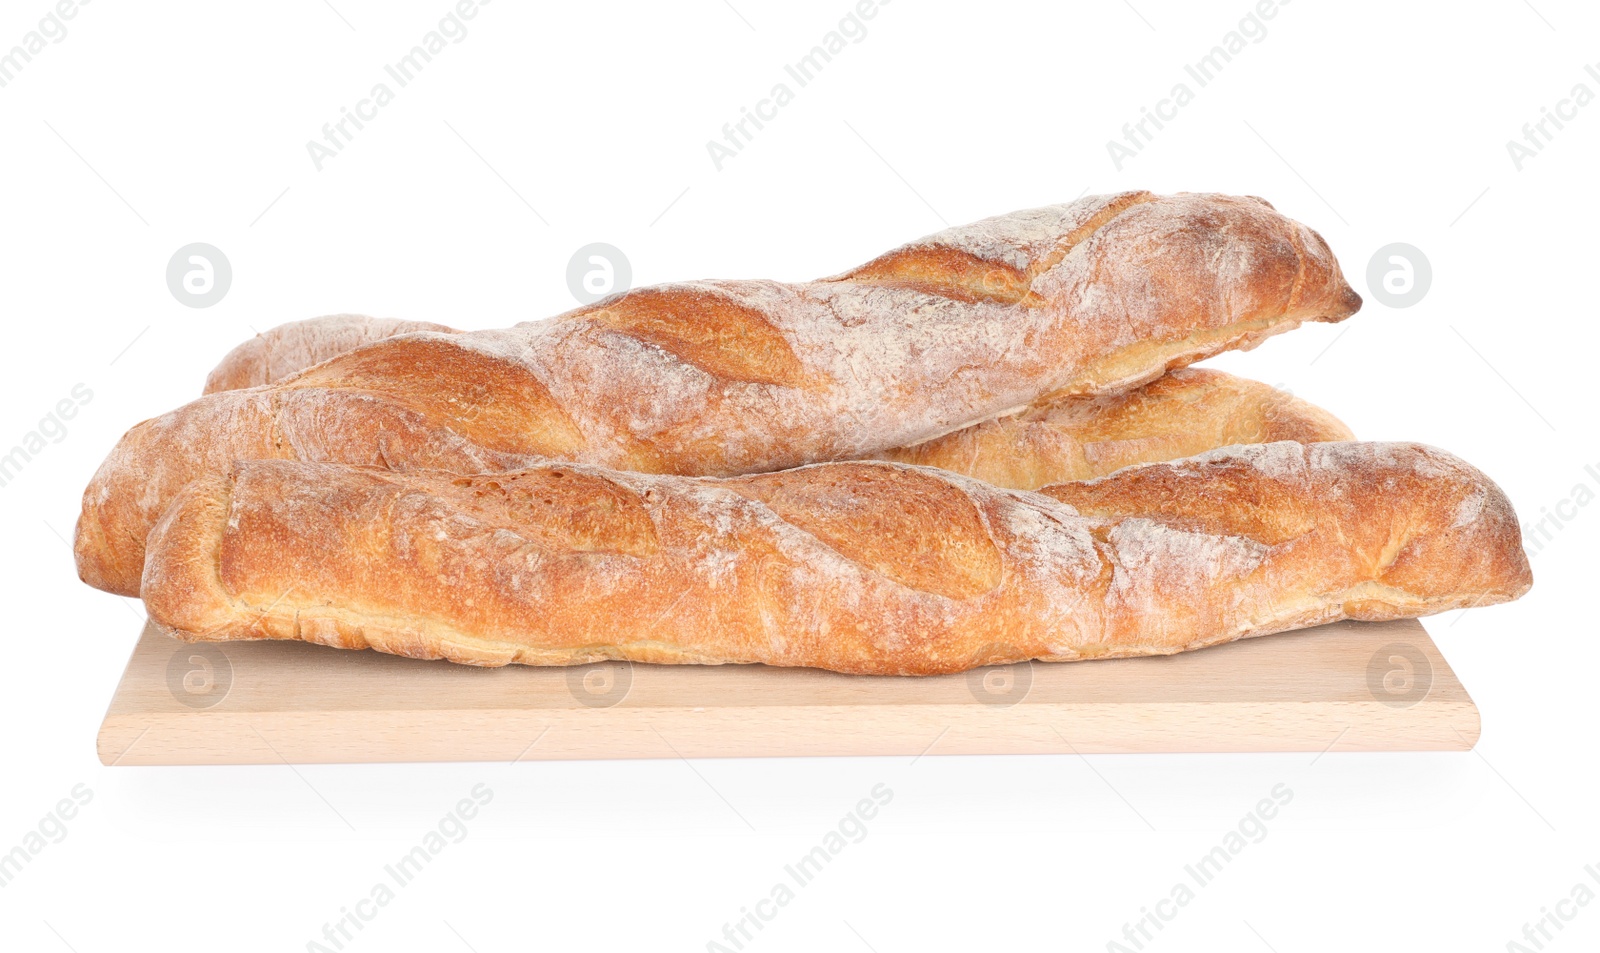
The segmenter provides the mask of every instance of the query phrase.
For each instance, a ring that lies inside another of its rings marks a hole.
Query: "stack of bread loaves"
[[[292,639],[476,664],[572,664],[607,659],[685,663],[757,662],[876,674],[934,674],[1005,662],[1163,654],[1345,618],[1388,619],[1515,599],[1532,583],[1514,512],[1498,486],[1461,460],[1417,443],[1360,443],[1330,414],[1268,386],[1185,365],[1313,321],[1342,321],[1361,306],[1321,237],[1255,198],[1135,193],[1091,197],[945,230],[836,277],[808,283],[705,281],[638,289],[555,318],[490,332],[342,315],[282,326],[234,350],[211,375],[203,398],[130,430],[86,489],[75,545],[80,577],[103,590],[143,597],[154,622],[184,640]]]

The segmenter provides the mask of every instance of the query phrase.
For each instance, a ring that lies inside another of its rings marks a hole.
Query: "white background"
[[[99,0],[0,90],[1,447],[10,448],[80,382],[94,397],[0,494],[7,651],[0,672],[0,852],[12,848],[79,782],[94,799],[0,896],[0,948],[38,950],[303,950],[478,782],[495,792],[463,843],[451,846],[346,948],[359,950],[704,949],[877,783],[893,788],[893,803],[746,948],[900,951],[981,948],[1101,950],[1280,781],[1295,797],[1268,829],[1148,947],[1155,950],[1499,950],[1568,894],[1600,856],[1594,801],[1595,574],[1600,505],[1567,507],[1578,483],[1600,493],[1591,357],[1600,345],[1593,289],[1600,102],[1586,107],[1518,172],[1504,145],[1582,81],[1599,94],[1600,12],[1575,0],[1430,4],[1296,0],[1120,172],[1105,148],[1251,10],[1248,2],[892,3],[720,173],[705,148],[851,9],[850,0],[492,5],[320,173],[305,148],[451,9],[447,0],[130,5]],[[835,273],[948,223],[1125,188],[1256,193],[1324,233],[1369,304],[1344,326],[1310,326],[1214,364],[1292,390],[1336,412],[1364,438],[1425,440],[1464,456],[1504,485],[1526,522],[1559,505],[1575,516],[1534,559],[1537,586],[1519,603],[1438,617],[1427,624],[1484,714],[1476,753],[772,760],[215,768],[102,768],[93,754],[96,728],[139,628],[138,606],[79,585],[67,546],[82,486],[125,428],[195,397],[211,364],[255,328],[344,309],[490,328],[570,309],[565,264],[578,246],[604,240],[627,252],[637,285],[695,277],[805,279]],[[163,278],[173,251],[198,240],[223,248],[235,271],[230,293],[208,310],[179,305]],[[1372,252],[1397,240],[1419,246],[1433,263],[1433,288],[1414,308],[1388,309],[1366,294]],[[21,40],[52,7],[46,0],[4,0],[0,51]],[[1582,908],[1547,949],[1592,949],[1600,938],[1600,903]]]

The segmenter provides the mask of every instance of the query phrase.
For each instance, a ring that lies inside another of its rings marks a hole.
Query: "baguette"
[[[1128,465],[1186,457],[1222,446],[1290,440],[1305,443],[1352,440],[1352,432],[1330,413],[1274,387],[1214,370],[1189,368],[1175,370],[1122,394],[1070,397],[966,428],[916,445],[888,450],[875,458],[950,470],[1008,488],[1024,489],[1105,475]],[[206,393],[267,384],[359,346],[418,330],[451,330],[442,326],[336,314],[274,327],[229,352],[208,378]]]
[[[1036,493],[1010,491],[935,469],[880,462],[820,464],[783,472],[723,479],[638,474],[570,464],[475,476],[282,461],[245,462],[186,487],[152,533],[142,592],[152,621],[185,640],[288,639],[478,665],[569,665],[611,659],[661,663],[760,663],[866,674],[927,675],[1029,659],[1056,661],[1166,654],[1342,619],[1382,620],[1510,600],[1532,584],[1515,514],[1501,490],[1479,471],[1443,452],[1413,443],[1279,443],[1222,449],[1186,460],[1128,468],[1101,480],[1055,485]]]
[[[1127,389],[1227,348],[1246,348],[1308,320],[1341,321],[1360,305],[1321,238],[1258,199],[1186,194],[1163,198],[1136,191],[1017,213],[936,234],[832,279],[801,284],[754,281],[696,282],[635,290],[554,319],[499,331],[409,334],[358,348],[267,387],[216,393],[134,428],[119,442],[86,490],[75,545],[80,577],[93,586],[128,595],[137,592],[146,534],[179,489],[198,476],[223,473],[234,460],[275,458],[481,473],[558,459],[653,473],[732,475],[863,456],[929,439],[1046,399]]]

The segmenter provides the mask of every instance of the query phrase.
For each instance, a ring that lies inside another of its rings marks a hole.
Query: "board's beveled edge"
[[[95,740],[97,758],[103,766],[111,767],[120,763],[120,758],[107,761],[107,750],[108,734],[114,721],[123,711],[129,707],[126,703],[130,682],[133,676],[133,666],[146,638],[150,636],[154,623],[147,617],[133,646],[131,647],[121,675],[109,701]],[[120,750],[120,754],[126,754],[127,750]]]

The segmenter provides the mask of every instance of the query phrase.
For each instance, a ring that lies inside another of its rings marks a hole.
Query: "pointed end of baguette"
[[[1350,285],[1326,240],[1313,229],[1295,222],[1301,258],[1300,272],[1290,303],[1290,312],[1297,312],[1300,319],[1336,323],[1350,317],[1360,310],[1364,302],[1359,293]]]
[[[1363,298],[1346,282],[1343,286],[1337,305],[1340,312],[1347,316],[1352,315],[1361,309],[1364,303]]]

